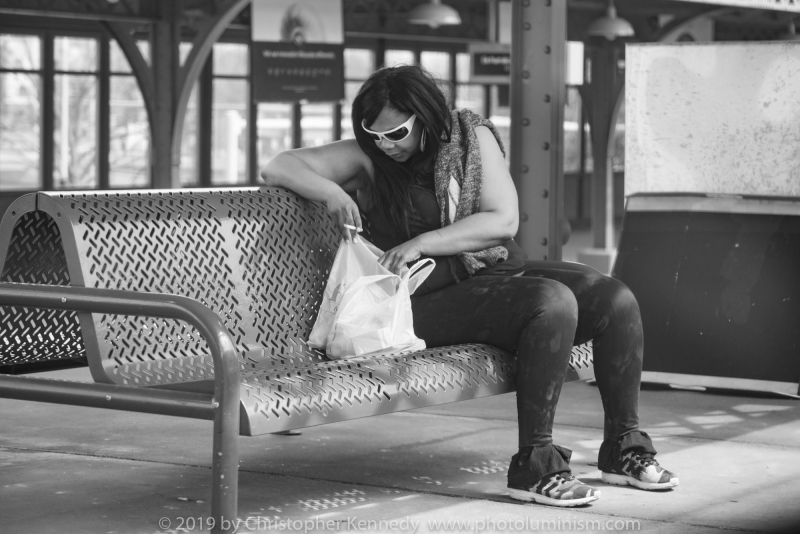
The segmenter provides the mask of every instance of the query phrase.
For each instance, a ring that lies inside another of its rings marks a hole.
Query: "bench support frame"
[[[234,532],[237,526],[239,403],[239,362],[234,345],[227,330],[219,317],[197,301],[180,296],[105,289],[8,283],[0,283],[0,305],[59,310],[179,319],[192,324],[207,342],[214,363],[215,379],[213,396],[194,393],[20,377],[0,377],[0,397],[106,408],[213,420],[213,433],[211,516],[214,522],[213,532]]]

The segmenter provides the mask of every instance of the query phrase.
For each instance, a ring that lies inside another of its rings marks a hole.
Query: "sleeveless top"
[[[410,190],[412,210],[408,217],[410,236],[413,238],[423,233],[441,228],[440,209],[434,189],[433,175],[429,181],[411,185]],[[392,224],[383,213],[371,206],[368,210],[361,210],[364,233],[363,236],[383,251],[387,251],[403,243],[405,239],[397,235]],[[461,261],[455,255],[430,257],[437,263],[435,269],[423,285],[415,292],[414,296],[419,296],[469,278],[469,274]],[[502,244],[508,251],[508,259],[475,272],[474,276],[509,275],[516,274],[525,264],[527,257],[518,244],[511,239]]]

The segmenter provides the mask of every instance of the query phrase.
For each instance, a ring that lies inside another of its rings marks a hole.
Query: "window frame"
[[[10,15],[3,17],[0,27],[0,33],[12,35],[27,35],[39,37],[41,41],[39,70],[10,69],[2,68],[0,72],[37,72],[41,78],[40,125],[40,138],[39,183],[24,188],[4,190],[3,193],[18,194],[30,191],[71,191],[85,188],[55,189],[55,142],[54,138],[55,112],[55,80],[57,75],[78,75],[95,76],[97,80],[96,123],[97,148],[96,159],[97,178],[94,190],[110,190],[109,156],[110,148],[110,77],[122,74],[110,71],[110,41],[114,38],[95,22],[54,19],[45,17],[35,18]],[[90,38],[96,40],[98,49],[97,68],[96,72],[84,72],[55,70],[55,40],[59,37]],[[112,189],[147,189],[153,187],[152,164],[148,160],[146,184],[137,187],[125,186]],[[152,145],[151,127],[148,123],[148,138]]]

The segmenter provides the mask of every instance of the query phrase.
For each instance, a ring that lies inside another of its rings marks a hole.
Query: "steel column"
[[[532,260],[559,260],[561,256],[560,221],[563,217],[563,121],[565,94],[565,72],[567,0],[512,0],[511,124],[511,140],[510,169],[518,191],[520,206],[520,221],[519,232],[516,239]]]
[[[152,135],[151,176],[153,186],[162,190],[180,186],[179,176],[172,177],[172,156],[170,148],[174,133],[174,123],[173,118],[175,111],[177,87],[177,73],[179,69],[179,57],[180,29],[179,24],[180,0],[160,3],[161,17],[153,26],[151,42],[151,58],[154,83],[154,95]]]
[[[592,115],[591,128],[593,167],[591,186],[592,204],[592,245],[594,249],[614,250],[614,175],[612,165],[615,129],[619,108],[619,96],[623,86],[621,78],[618,73],[617,63],[619,47],[603,38],[597,38],[593,48],[591,68]]]
[[[108,34],[103,34],[99,40],[100,77],[98,81],[99,104],[98,122],[97,159],[98,189],[110,189],[110,163],[109,159],[110,151],[110,84],[111,80],[110,73],[110,63],[109,38]]]
[[[197,129],[195,155],[197,174],[196,187],[211,187],[213,182],[212,154],[213,148],[213,66],[213,50],[208,56],[197,82],[198,95],[197,102]]]

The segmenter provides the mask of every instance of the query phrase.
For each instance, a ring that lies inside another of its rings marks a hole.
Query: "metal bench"
[[[340,237],[324,208],[279,188],[240,188],[212,190],[35,193],[19,198],[0,221],[0,366],[86,357],[95,384],[0,374],[0,397],[212,419],[214,423],[211,513],[219,531],[233,528],[221,520],[237,517],[237,433],[252,436],[510,392],[514,390],[515,354],[480,344],[432,348],[414,353],[333,362],[305,343],[317,312]],[[592,378],[591,344],[574,348],[568,380]]]

